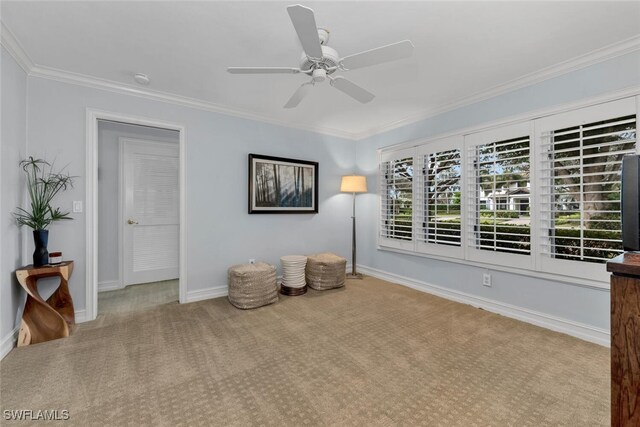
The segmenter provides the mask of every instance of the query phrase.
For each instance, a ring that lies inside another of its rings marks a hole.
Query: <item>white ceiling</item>
[[[2,19],[35,64],[131,85],[133,73],[147,73],[153,81],[148,88],[219,104],[297,126],[323,127],[351,134],[358,134],[442,107],[529,74],[640,34],[640,2],[308,2],[302,3],[314,9],[318,25],[331,30],[330,45],[343,56],[405,39],[413,40],[415,48],[413,58],[343,73],[346,77],[377,95],[372,103],[361,105],[325,83],[316,87],[297,109],[287,110],[281,108],[298,86],[309,78],[304,75],[231,75],[226,72],[226,66],[298,66],[301,48],[286,10],[287,2],[180,2],[2,2]]]

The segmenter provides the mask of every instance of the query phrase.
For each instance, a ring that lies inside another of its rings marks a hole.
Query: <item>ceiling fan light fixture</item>
[[[329,78],[331,86],[359,102],[364,103],[370,102],[375,98],[374,94],[341,76],[332,76],[338,71],[344,72],[354,69],[372,66],[382,63],[394,61],[412,56],[414,47],[410,40],[405,40],[343,57],[339,55],[337,51],[327,45],[329,38],[329,31],[317,26],[313,9],[297,4],[286,8],[303,50],[300,59],[299,68],[275,67],[228,67],[227,72],[234,74],[290,74],[301,73],[311,76],[311,80],[300,86],[283,108],[295,108],[307,94],[312,86]]]
[[[312,79],[314,83],[319,83],[323,82],[326,78],[327,77],[327,73],[325,69],[321,68],[315,68],[317,69],[313,70]]]
[[[148,86],[150,83],[150,79],[146,74],[140,73],[136,73],[133,78],[135,82],[139,84],[144,86]]]

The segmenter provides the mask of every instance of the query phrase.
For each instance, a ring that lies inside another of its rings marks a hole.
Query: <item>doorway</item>
[[[184,189],[184,130],[182,126],[109,113],[87,110],[88,135],[87,156],[87,320],[95,319],[98,314],[135,311],[170,302],[184,302],[186,294],[184,251],[186,245],[184,231],[185,206]]]

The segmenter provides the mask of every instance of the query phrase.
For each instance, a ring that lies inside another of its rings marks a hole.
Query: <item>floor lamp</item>
[[[356,279],[362,279],[362,275],[356,272],[356,204],[355,206],[356,198],[356,193],[367,192],[366,177],[364,176],[352,175],[342,176],[341,186],[340,191],[342,192],[353,193],[352,237],[352,273],[347,275],[347,278]]]

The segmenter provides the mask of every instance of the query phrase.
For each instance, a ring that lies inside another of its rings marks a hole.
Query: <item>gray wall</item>
[[[30,77],[27,106],[29,152],[39,155],[56,156],[61,165],[69,163],[69,173],[80,176],[74,188],[58,197],[62,206],[71,207],[73,200],[85,200],[85,179],[86,109],[91,108],[182,124],[186,128],[187,234],[188,292],[226,285],[226,270],[232,264],[247,262],[250,257],[278,265],[281,255],[329,250],[345,256],[350,252],[350,195],[339,193],[341,175],[351,173],[354,167],[354,145],[351,141],[267,124],[106,91],[39,78]],[[247,156],[254,153],[318,161],[320,165],[319,214],[271,215],[247,215]],[[63,251],[66,258],[76,260],[77,264],[69,286],[78,311],[85,308],[85,217],[83,213],[74,215],[75,220],[54,224],[50,231],[50,244]]]
[[[609,291],[508,273],[493,271],[493,287],[482,287],[482,275],[487,269],[410,255],[394,253],[377,249],[376,245],[377,227],[377,196],[371,192],[358,197],[359,239],[358,264],[370,267],[471,295],[530,310],[604,330],[609,330]],[[640,51],[625,55],[481,102],[449,112],[357,142],[356,154],[358,169],[367,176],[371,186],[377,182],[377,149],[407,141],[428,137],[536,110],[603,94],[640,84]]]
[[[1,189],[0,210],[0,325],[0,358],[13,342],[11,332],[17,324],[16,318],[20,305],[22,293],[20,286],[15,279],[14,270],[22,265],[22,244],[21,233],[11,214],[16,206],[23,206],[25,187],[24,178],[18,166],[19,161],[25,157],[26,149],[26,111],[27,77],[24,71],[6,51],[3,46],[1,50],[0,66],[1,96],[0,185]]]
[[[99,287],[106,285],[113,287],[116,282],[122,285],[122,279],[119,275],[119,239],[118,224],[120,220],[119,211],[119,137],[127,137],[175,143],[179,143],[179,133],[175,131],[111,122],[100,121],[98,128],[98,196],[99,221],[98,230],[98,251],[99,255],[98,270],[98,279]]]

